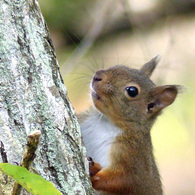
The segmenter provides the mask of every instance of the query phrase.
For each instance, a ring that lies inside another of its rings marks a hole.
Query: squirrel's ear
[[[160,56],[159,55],[155,57],[145,64],[144,64],[140,70],[140,72],[141,72],[145,74],[149,77],[150,77],[153,71],[160,60]]]
[[[181,88],[181,86],[175,85],[167,85],[163,86],[155,87],[151,93],[152,99],[151,103],[149,103],[147,108],[148,110],[148,114],[154,113],[158,113],[160,111],[164,108],[168,106],[173,103],[177,95]]]

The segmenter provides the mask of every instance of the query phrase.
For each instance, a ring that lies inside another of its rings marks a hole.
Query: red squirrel
[[[160,177],[154,158],[150,132],[153,125],[157,117],[163,109],[173,103],[178,93],[180,86],[176,85],[171,85],[157,86],[149,79],[158,62],[159,57],[155,57],[150,61],[142,66],[139,70],[120,65],[114,66],[104,70],[98,70],[93,77],[91,84],[91,95],[94,106],[84,113],[78,116],[81,126],[81,130],[85,146],[86,146],[88,156],[90,156],[90,174],[93,188],[98,191],[104,194],[139,195],[163,195]]]

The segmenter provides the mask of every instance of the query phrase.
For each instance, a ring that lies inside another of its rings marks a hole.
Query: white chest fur
[[[106,117],[98,113],[91,116],[84,121],[81,125],[81,130],[86,148],[87,148],[87,152],[88,156],[93,158],[94,161],[98,163],[103,167],[105,167],[109,165],[109,153],[111,145],[115,139],[117,135],[119,135],[121,132],[120,128],[119,128],[110,122]]]

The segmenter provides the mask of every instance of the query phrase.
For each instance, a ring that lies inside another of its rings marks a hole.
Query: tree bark
[[[33,130],[40,130],[42,134],[40,140],[40,144],[36,153],[36,157],[32,165],[31,169],[35,170],[46,179],[50,181],[64,194],[94,194],[86,172],[85,164],[86,160],[86,151],[82,142],[79,126],[72,107],[67,97],[67,93],[59,71],[59,67],[47,27],[40,10],[37,0],[0,0],[0,143],[0,162],[8,162],[12,164],[20,164],[27,142],[27,137]],[[1,175],[0,188],[0,194],[10,188],[11,182],[6,182],[6,177]]]

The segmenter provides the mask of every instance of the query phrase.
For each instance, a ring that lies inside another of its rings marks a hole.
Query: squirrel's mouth
[[[94,99],[101,100],[100,96],[98,95],[94,89],[92,89],[91,95],[93,99],[96,98]]]

